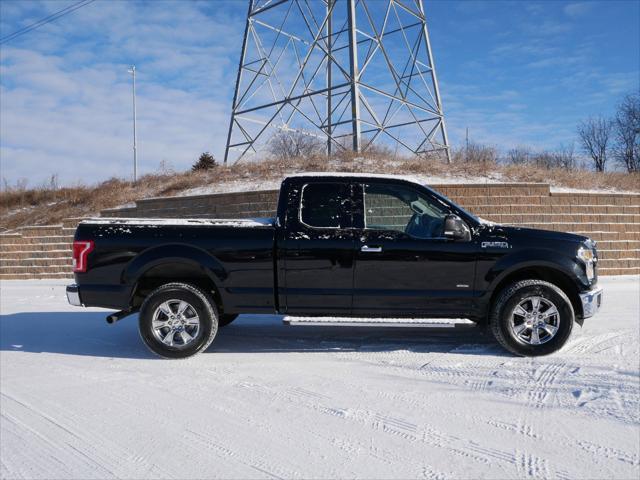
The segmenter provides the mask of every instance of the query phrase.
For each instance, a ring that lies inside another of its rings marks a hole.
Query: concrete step
[[[0,253],[0,260],[22,259],[39,258],[72,258],[72,252],[71,248],[64,248],[66,249],[54,250],[24,250],[4,251],[4,248]]]
[[[632,267],[628,268],[600,268],[597,273],[601,276],[627,275],[640,275],[640,267]]]
[[[55,258],[38,258],[18,259],[14,258],[10,259],[0,259],[0,267],[13,267],[18,268],[41,267],[49,268],[50,267],[55,267],[64,270],[72,267],[72,259],[69,257]]]
[[[2,252],[6,253],[18,251],[40,251],[40,252],[56,250],[65,250],[71,253],[72,249],[72,243],[62,242],[64,243],[46,243],[38,244],[28,243],[24,243],[2,244],[1,247]]]
[[[63,227],[61,223],[60,225],[31,226],[19,227],[13,231],[24,236],[36,236],[57,235],[61,235]]]
[[[70,218],[64,218],[62,222],[63,228],[69,228],[74,230],[75,231],[79,222],[87,218],[88,217],[74,217]]]
[[[5,245],[17,243],[22,241],[23,239],[22,235],[17,234],[13,233],[0,233],[0,245],[4,246]]]
[[[14,234],[9,234],[1,235],[0,233],[0,244],[1,246],[16,244],[32,244],[55,243],[66,243],[71,244],[73,241],[73,235],[56,235],[34,236],[25,236]]]
[[[35,266],[0,266],[0,273],[15,274],[42,273],[67,273],[71,274],[73,273],[71,265],[62,264],[57,265]]]
[[[605,250],[627,250],[640,249],[640,240],[614,240],[610,241],[606,240],[596,242],[598,250],[602,249]]]
[[[125,207],[127,208],[122,208],[106,209],[101,211],[100,214],[101,217],[138,217],[138,209],[135,207]]]
[[[597,224],[585,222],[555,222],[551,223],[537,222],[524,222],[522,223],[510,224],[514,226],[546,230],[570,232],[577,232],[575,231],[587,232],[592,231],[607,232],[640,233],[640,223],[597,223]]]
[[[598,249],[598,256],[600,260],[609,259],[625,259],[623,258],[632,259],[640,259],[640,249],[614,250]]]
[[[548,184],[542,183],[505,183],[493,184],[489,183],[481,184],[433,184],[428,186],[434,189],[449,197],[490,196],[548,196],[550,193],[550,188]]]
[[[619,268],[640,268],[640,258],[619,258],[617,259],[603,259],[598,261],[598,269]]]
[[[593,230],[594,231],[587,231],[583,229],[578,229],[570,233],[575,233],[579,235],[587,236],[596,241],[597,241],[599,245],[601,241],[636,241],[640,240],[640,233],[636,232],[605,232]],[[598,227],[595,225],[594,229]]]
[[[640,214],[640,206],[610,205],[547,205],[543,206],[539,205],[516,205],[479,205],[471,207],[469,210],[476,215],[485,216],[495,214],[581,214]]]
[[[484,196],[474,196],[454,198],[455,197],[449,197],[457,203],[466,208],[473,210],[474,206],[479,205],[485,206],[506,205],[543,205],[543,198],[547,198],[549,197],[537,196]]]
[[[72,273],[61,272],[57,273],[48,273],[0,273],[0,280],[19,280],[42,279],[67,279],[71,280],[74,278]]]
[[[517,194],[508,196],[490,195],[457,197],[450,197],[459,204],[471,208],[475,205],[538,205],[561,206],[568,205],[591,206],[640,206],[640,196],[619,196],[613,195],[609,196],[589,195],[559,196],[554,195],[548,196],[534,196],[518,195]]]
[[[604,205],[608,204],[619,205],[640,205],[640,193],[601,193],[559,192],[552,192],[548,197],[554,200],[550,204],[560,204],[562,203],[578,205],[582,204],[589,205]]]
[[[73,235],[52,235],[48,236],[23,236],[24,239],[36,244],[41,243],[57,243],[66,242],[71,244],[73,241]]]
[[[517,214],[491,214],[484,216],[489,220],[498,223],[510,224],[531,223],[579,223],[602,224],[610,224],[614,223],[619,224],[636,224],[640,227],[640,214],[553,214],[541,212],[539,213]]]

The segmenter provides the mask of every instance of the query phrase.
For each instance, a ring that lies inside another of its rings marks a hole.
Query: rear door
[[[453,241],[443,237],[444,217],[451,212],[445,204],[417,186],[400,183],[386,183],[378,181],[361,185],[353,191],[361,193],[356,198],[356,211],[363,211],[362,217],[358,216],[356,224],[357,229],[353,313],[357,315],[411,316],[416,315],[446,315],[450,312],[460,312],[471,310],[474,292],[473,285],[476,255],[473,241]]]
[[[317,313],[328,314],[350,314],[352,306],[354,254],[354,239],[351,214],[351,186],[349,182],[331,181],[304,181],[289,194],[287,214],[283,240],[278,253],[284,258],[285,279],[281,298],[286,304],[283,310],[290,314],[312,315]]]

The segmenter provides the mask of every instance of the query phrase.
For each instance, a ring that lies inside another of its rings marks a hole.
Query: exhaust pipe
[[[116,312],[107,316],[106,320],[108,324],[113,324],[134,312],[130,311],[132,310],[124,310],[122,311]]]

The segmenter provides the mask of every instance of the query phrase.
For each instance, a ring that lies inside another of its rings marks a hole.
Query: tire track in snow
[[[600,347],[616,340],[616,344],[619,339],[629,336],[626,333],[614,332],[608,332],[592,336],[583,335],[579,337],[560,353],[563,355],[574,354],[581,355],[593,351],[595,348]]]
[[[526,401],[526,409],[542,409],[548,406],[553,400],[556,394],[556,385],[559,378],[561,378],[564,372],[567,368],[567,362],[561,359],[559,363],[546,363],[540,366],[535,367],[533,374],[533,385],[530,385],[531,388],[528,393]],[[536,358],[532,362],[537,363]]]
[[[520,475],[529,478],[549,478],[550,476],[549,468],[546,460],[540,457],[527,452],[518,451],[517,456],[518,459],[517,464],[517,470]]]
[[[487,465],[491,465],[497,462],[510,466],[514,466],[516,462],[515,455],[510,452],[484,447],[474,442],[456,437],[429,427],[425,428],[398,417],[387,415],[369,410],[342,409],[321,405],[314,401],[305,399],[308,395],[300,395],[298,391],[270,389],[269,385],[260,385],[243,382],[238,385],[247,388],[258,388],[262,394],[267,394],[280,401],[284,401],[351,422],[355,422],[367,428],[400,438],[411,443],[420,443],[445,450],[448,454],[455,455]]]
[[[467,357],[462,361],[456,351],[466,353],[469,349],[467,345],[461,345],[448,351],[426,354],[407,351],[394,352],[395,362],[389,362],[390,352],[384,352],[383,362],[379,360],[373,363],[383,369],[401,372],[410,378],[417,376],[456,386],[479,393],[485,392],[494,384],[494,380],[500,369],[498,362],[502,362],[503,358],[484,357]],[[514,452],[485,447],[476,443],[431,430],[423,435],[422,442],[428,445],[447,450],[450,455],[455,455],[487,465],[500,463],[515,470],[516,458]],[[394,418],[376,416],[373,424],[387,433],[397,435],[411,441],[419,439],[415,434],[417,425],[394,422]],[[534,438],[538,437],[530,425],[524,425],[513,428],[516,433],[520,432]],[[412,359],[409,365],[399,364],[397,359]],[[398,397],[387,393],[380,393],[385,397]],[[480,378],[478,372],[487,372]],[[482,352],[488,351],[486,347],[482,347]],[[424,363],[425,356],[431,357]],[[478,358],[477,362],[468,360]]]
[[[74,471],[98,472],[103,477],[116,476],[112,470],[105,466],[105,464],[112,465],[117,463],[115,455],[105,458],[102,454],[94,451],[91,455],[82,448],[92,447],[92,442],[88,439],[84,439],[69,428],[50,416],[36,409],[5,393],[1,393],[3,409],[2,416],[4,422],[8,421],[15,425],[18,429],[25,430],[46,444],[46,448],[52,451],[55,458],[59,456],[65,460],[61,464],[70,469],[70,473]],[[76,466],[67,465],[70,463]]]
[[[253,456],[248,456],[235,450],[220,444],[210,438],[211,437],[189,429],[185,432],[188,439],[202,446],[207,449],[216,453],[219,457],[232,460],[252,469],[265,474],[271,478],[281,479],[288,478],[295,478],[299,476],[298,472],[291,471],[270,462],[261,455]]]
[[[628,453],[618,449],[617,448],[607,447],[590,442],[582,440],[576,443],[578,447],[587,452],[596,456],[610,460],[616,460],[636,467],[640,465],[640,459],[637,453]]]
[[[527,423],[521,418],[519,418],[517,423],[505,422],[493,419],[489,419],[485,421],[485,423],[495,428],[519,435],[523,437],[527,437],[533,439],[541,439],[541,434],[536,431],[532,425]]]

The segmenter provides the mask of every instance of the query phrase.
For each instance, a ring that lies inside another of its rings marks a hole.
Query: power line
[[[29,32],[45,25],[93,2],[96,0],[82,0],[73,4],[35,22],[12,33],[1,38],[0,39],[0,44],[3,44]]]

